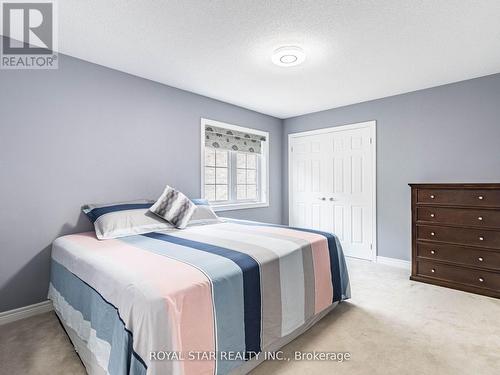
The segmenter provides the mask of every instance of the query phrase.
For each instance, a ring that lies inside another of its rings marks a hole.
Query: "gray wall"
[[[284,121],[283,148],[283,165],[287,166],[287,140],[290,133],[372,120],[377,120],[377,221],[378,255],[406,260],[410,260],[410,190],[407,184],[413,182],[500,182],[500,74],[494,75],[358,104],[288,119]],[[283,168],[283,222],[288,223],[288,171]]]
[[[371,120],[377,120],[378,247],[380,256],[410,259],[410,207],[408,182],[500,182],[500,74],[284,120],[278,119],[61,55],[60,68],[56,71],[0,71],[0,255],[0,312],[45,300],[48,285],[50,243],[60,235],[91,230],[91,226],[79,210],[82,203],[115,201],[158,196],[167,182],[194,197],[199,195],[200,173],[199,120],[204,117],[269,131],[271,142],[271,206],[266,208],[227,212],[226,216],[278,223],[288,221],[287,137],[289,133]]]
[[[227,216],[279,223],[281,219],[281,176],[282,122],[278,119],[65,56],[60,56],[59,71],[0,71],[0,312],[45,300],[48,287],[50,244],[58,236],[92,229],[90,223],[80,212],[81,204],[91,202],[104,202],[158,197],[167,183],[180,189],[193,198],[200,195],[200,117],[204,117],[263,130],[270,131],[270,207],[223,213]]]

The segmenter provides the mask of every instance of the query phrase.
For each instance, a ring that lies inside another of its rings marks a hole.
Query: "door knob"
[[[319,198],[320,200],[325,201],[326,199],[326,197],[323,197]]]
[[[329,198],[330,201],[334,201],[335,199],[332,197]]]

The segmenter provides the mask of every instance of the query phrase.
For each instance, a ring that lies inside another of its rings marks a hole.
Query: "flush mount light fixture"
[[[287,67],[291,66],[295,66],[301,64],[305,59],[305,54],[303,50],[299,47],[295,46],[285,46],[277,49],[273,52],[272,59],[273,63],[279,66]]]

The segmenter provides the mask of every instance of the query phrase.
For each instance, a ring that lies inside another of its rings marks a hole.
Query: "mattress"
[[[263,360],[262,353],[278,349],[308,328],[340,302],[350,297],[349,278],[341,245],[335,235],[313,230],[227,219],[222,223],[190,227],[182,230],[170,230],[101,241],[91,232],[60,237],[53,243],[49,295],[54,307],[89,374],[245,374]]]

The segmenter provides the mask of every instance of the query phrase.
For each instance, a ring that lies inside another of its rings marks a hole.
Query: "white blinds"
[[[207,146],[216,148],[260,154],[262,151],[262,142],[267,141],[265,136],[253,134],[249,132],[244,132],[227,129],[210,125],[205,125],[205,145]]]

